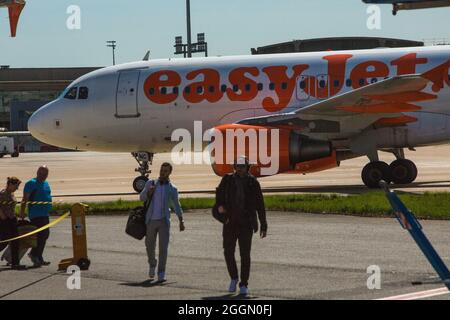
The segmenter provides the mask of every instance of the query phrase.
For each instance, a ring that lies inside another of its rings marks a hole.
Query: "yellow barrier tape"
[[[12,241],[21,239],[38,233],[42,231],[50,228],[56,225],[69,216],[71,212],[69,210],[68,212],[46,225],[29,233],[10,239],[6,240],[0,241],[0,245],[2,243],[10,242]]]
[[[2,201],[1,200],[0,205],[13,205],[22,204],[39,205],[46,205],[53,204],[53,202],[34,201],[23,202],[13,201]]]

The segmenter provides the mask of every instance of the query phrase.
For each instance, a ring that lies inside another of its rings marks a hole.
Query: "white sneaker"
[[[230,282],[230,283],[229,287],[228,292],[232,293],[236,292],[237,288],[238,280],[236,279],[232,279]]]
[[[148,273],[150,279],[153,280],[155,277],[155,267],[150,267],[149,271],[149,275]]]
[[[161,272],[159,273],[158,274],[158,282],[163,282],[167,281],[166,277],[165,272]]]
[[[248,287],[246,286],[241,286],[240,288],[240,292],[239,294],[243,296],[247,296],[249,293]]]

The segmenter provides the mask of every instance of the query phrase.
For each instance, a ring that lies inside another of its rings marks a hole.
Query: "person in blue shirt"
[[[36,178],[31,179],[25,184],[23,194],[23,202],[21,208],[20,216],[23,220],[25,216],[26,203],[30,201],[47,202],[47,204],[28,204],[28,216],[32,225],[39,228],[49,224],[49,214],[52,209],[51,201],[52,203],[51,189],[49,183],[46,181],[49,174],[49,170],[47,166],[42,166],[38,168]],[[29,256],[35,267],[39,267],[49,265],[51,262],[46,262],[43,258],[43,253],[45,248],[46,242],[49,237],[49,229],[47,229],[37,234],[37,246],[30,251]]]
[[[161,165],[159,180],[149,180],[140,195],[140,200],[146,202],[150,200],[151,202],[146,213],[146,223],[147,227],[146,244],[149,266],[149,279],[154,281],[156,268],[158,265],[158,282],[162,282],[166,281],[166,266],[170,234],[170,212],[172,208],[178,217],[179,221],[179,227],[180,231],[185,231],[183,216],[183,212],[179,200],[177,188],[171,183],[169,178],[172,172],[172,165],[166,162]],[[157,261],[155,256],[156,242],[159,235],[159,261]]]

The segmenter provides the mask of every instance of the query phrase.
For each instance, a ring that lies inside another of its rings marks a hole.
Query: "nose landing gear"
[[[148,177],[151,172],[150,167],[152,163],[154,154],[147,152],[133,152],[132,155],[138,163],[139,167],[135,169],[135,172],[139,172],[140,176],[135,178],[133,182],[133,188],[136,192],[140,193],[144,188],[146,183],[149,179]]]

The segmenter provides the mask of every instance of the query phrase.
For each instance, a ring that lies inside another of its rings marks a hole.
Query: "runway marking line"
[[[441,295],[448,294],[450,293],[450,291],[449,291],[446,287],[442,288],[435,289],[416,292],[400,295],[383,298],[377,299],[374,300],[411,300],[422,299]]]

